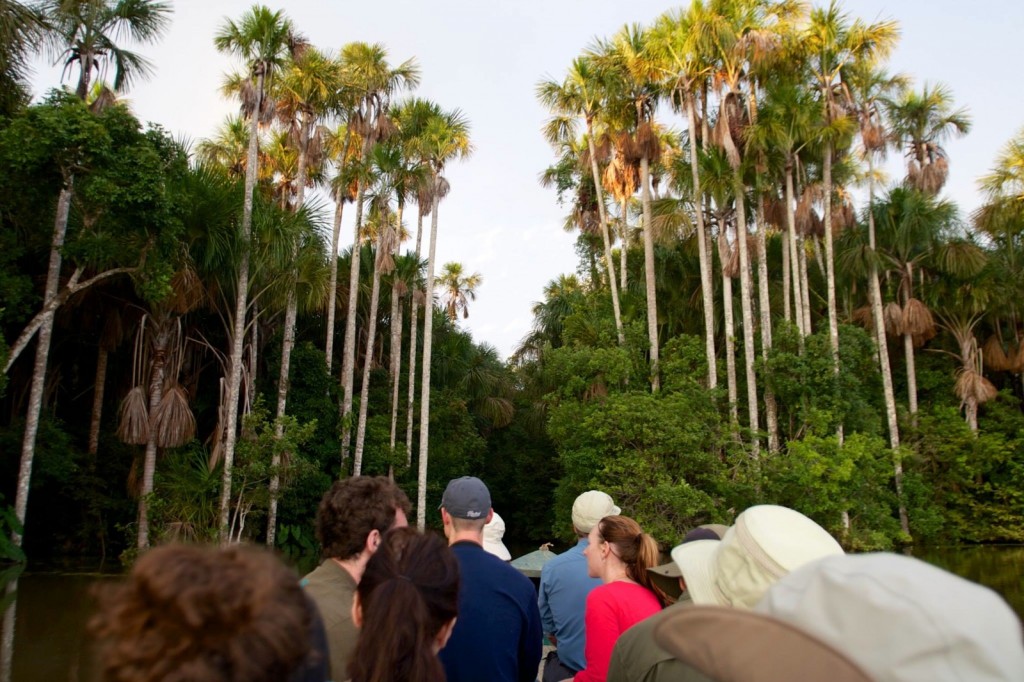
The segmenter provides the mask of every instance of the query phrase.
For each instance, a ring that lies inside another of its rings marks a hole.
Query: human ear
[[[435,653],[438,652],[445,647],[450,638],[458,617],[453,617],[448,623],[444,624],[435,639]]]
[[[380,532],[376,529],[372,529],[368,535],[366,541],[365,548],[371,555],[378,550],[382,540]]]

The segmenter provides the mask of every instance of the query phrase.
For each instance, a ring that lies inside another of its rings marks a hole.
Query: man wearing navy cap
[[[439,655],[449,682],[474,682],[480,680],[519,682],[533,682],[536,678],[542,651],[542,633],[535,591],[531,582],[515,569],[483,549],[483,527],[492,518],[491,499],[487,486],[478,478],[466,476],[449,482],[442,499],[441,512],[445,535],[460,565],[459,614],[450,639]]]

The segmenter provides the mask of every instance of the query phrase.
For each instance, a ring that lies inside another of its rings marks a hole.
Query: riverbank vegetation
[[[895,22],[864,23],[839,7],[740,0],[700,1],[586,46],[560,77],[538,82],[554,159],[541,174],[577,235],[578,271],[553,278],[534,309],[534,325],[508,363],[461,328],[482,278],[469,264],[435,262],[436,239],[444,224],[445,169],[472,154],[471,125],[460,111],[415,96],[422,73],[414,57],[396,61],[386,46],[355,42],[334,51],[310,44],[283,12],[256,5],[209,37],[238,67],[223,86],[241,112],[192,146],[137,120],[118,97],[133,80],[160,73],[113,36],[130,36],[139,45],[158,40],[172,18],[166,2],[85,0],[41,5],[3,4],[0,117],[0,495],[4,554],[33,556],[118,554],[172,539],[268,542],[298,560],[316,553],[311,520],[332,478],[357,473],[393,475],[415,501],[419,523],[430,522],[446,480],[469,472],[485,478],[513,538],[534,543],[566,535],[572,498],[590,487],[603,488],[666,545],[697,523],[724,522],[758,501],[785,504],[811,515],[853,549],[887,548],[906,543],[1024,541],[1024,346],[1022,238],[1024,231],[1024,137],[1013,138],[978,187],[986,203],[968,216],[941,193],[951,163],[942,144],[970,129],[970,117],[946,88],[886,72],[886,59],[899,37]],[[78,87],[29,97],[23,67],[37,44],[64,56]],[[886,180],[878,171],[885,152],[906,157],[907,175]],[[342,217],[354,211],[352,238],[341,236]]]

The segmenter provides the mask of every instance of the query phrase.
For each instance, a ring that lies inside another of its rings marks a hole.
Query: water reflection
[[[1024,619],[1024,546],[961,546],[959,547],[937,547],[916,549],[913,554],[918,557],[958,575],[991,588],[1003,596],[1020,617]]]

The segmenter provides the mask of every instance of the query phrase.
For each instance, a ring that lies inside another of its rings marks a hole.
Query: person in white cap
[[[510,562],[512,558],[509,551],[503,542],[503,538],[506,528],[503,519],[497,512],[493,512],[491,520],[484,525],[483,534],[483,546],[484,550],[493,555],[506,562]]]
[[[677,545],[670,554],[679,569],[686,592],[692,604],[752,608],[772,584],[792,570],[823,557],[844,554],[840,545],[817,523],[795,510],[775,505],[759,505],[747,509],[737,517],[734,525],[726,530],[722,540],[700,539]],[[608,682],[705,682],[708,678],[695,669],[678,660],[656,642],[653,633],[659,624],[690,607],[675,605],[632,627],[621,636],[614,649],[609,669]]]
[[[1006,682],[1024,680],[1024,643],[1020,620],[997,593],[919,560],[895,554],[873,554],[827,557],[796,570],[774,583],[751,612],[709,606],[680,610],[655,630],[656,641],[682,660],[716,679],[753,682],[827,679],[831,682],[870,680],[874,682]],[[827,650],[832,662],[825,662],[823,655]]]
[[[603,583],[599,578],[589,578],[587,570],[587,561],[584,555],[590,531],[605,517],[620,514],[621,510],[607,493],[591,489],[577,497],[572,508],[572,522],[577,544],[572,548],[550,560],[542,568],[538,601],[543,629],[556,648],[546,658],[544,669],[544,682],[556,681],[570,678],[587,666],[584,651],[585,641],[585,614],[587,598],[592,590]]]

